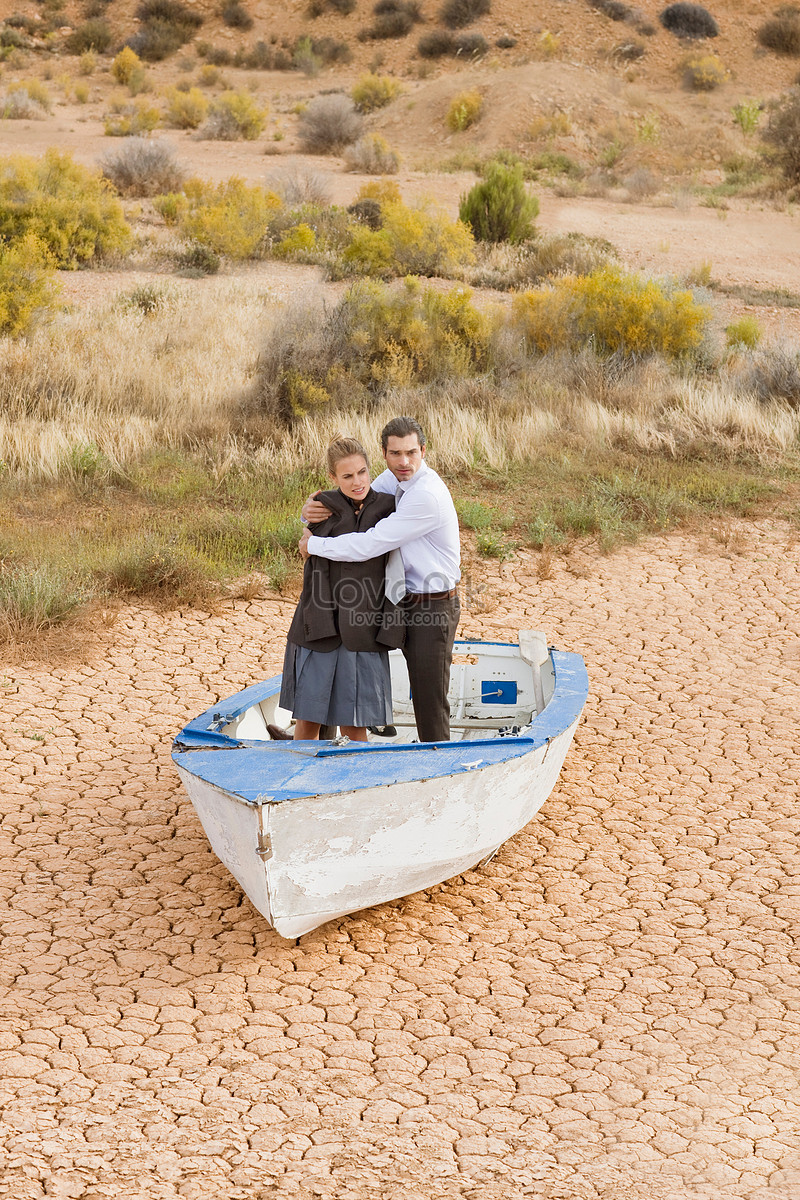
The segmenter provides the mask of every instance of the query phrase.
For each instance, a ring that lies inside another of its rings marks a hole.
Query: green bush
[[[263,130],[267,115],[267,109],[259,106],[247,91],[225,91],[211,103],[206,122],[200,131],[200,137],[211,140],[255,140]]]
[[[126,252],[131,244],[131,231],[124,218],[122,207],[100,174],[74,162],[69,155],[50,149],[39,159],[19,155],[0,159],[0,237],[11,245],[31,234],[39,238],[53,257],[56,267],[71,269],[90,262]]]
[[[356,108],[360,113],[367,114],[386,106],[400,95],[402,89],[399,82],[388,76],[380,76],[373,73],[369,73],[361,78],[351,91],[351,96]]]
[[[43,243],[32,233],[28,233],[13,244],[0,244],[0,334],[16,337],[26,334],[40,315],[54,307],[58,289],[52,258]]]
[[[800,87],[795,87],[779,98],[771,107],[766,127],[762,131],[761,136],[766,146],[769,157],[775,162],[790,184],[800,183]]]
[[[256,255],[265,236],[269,219],[281,208],[281,202],[275,194],[256,186],[248,186],[241,178],[233,177],[222,183],[215,184],[192,178],[185,185],[182,193],[172,193],[156,199],[155,206],[169,224],[176,224],[185,238],[218,254],[237,259],[245,259]]]
[[[87,588],[81,588],[68,568],[44,565],[7,565],[3,562],[0,566],[0,640],[5,641],[34,636],[66,619],[88,598]]]
[[[542,354],[560,350],[576,352],[588,344],[597,353],[603,355],[618,353],[625,357],[639,357],[657,353],[676,360],[690,356],[699,349],[710,314],[708,309],[696,302],[688,290],[675,291],[656,281],[625,273],[615,266],[605,266],[587,276],[567,276],[540,290],[527,292],[515,298],[512,307],[512,322],[531,350]]]
[[[460,200],[459,219],[472,230],[473,235],[478,241],[519,243],[528,239],[534,234],[534,223],[539,211],[538,199],[527,194],[521,165],[507,166],[500,163],[493,163],[488,167],[485,177]]]

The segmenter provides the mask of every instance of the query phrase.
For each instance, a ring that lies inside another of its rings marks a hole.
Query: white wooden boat
[[[289,725],[292,716],[279,708],[280,675],[250,687],[211,708],[185,726],[174,742],[173,759],[214,851],[269,923],[285,938],[294,938],[345,914],[424,889],[488,860],[502,843],[530,821],[554,787],[587,696],[588,682],[582,657],[548,648],[544,634],[522,631],[518,643],[456,642],[451,679],[451,742],[417,743],[404,658],[399,651],[390,653],[397,736],[356,743],[345,741],[271,741],[267,724]]]

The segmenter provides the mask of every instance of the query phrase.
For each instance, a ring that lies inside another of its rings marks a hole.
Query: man
[[[460,545],[457,515],[447,486],[425,461],[426,437],[416,420],[403,415],[390,421],[381,432],[382,452],[388,468],[372,483],[373,490],[396,495],[396,510],[367,531],[325,538],[304,533],[300,543],[301,554],[319,555],[335,561],[362,562],[399,548],[405,572],[406,595],[403,603],[407,623],[403,652],[407,663],[417,729],[420,741],[446,741],[450,738],[448,693],[453,643],[460,613],[457,585],[460,578]],[[303,522],[319,522],[329,515],[326,509],[311,497],[302,508]]]

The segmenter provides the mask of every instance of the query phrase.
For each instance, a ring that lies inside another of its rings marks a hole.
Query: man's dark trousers
[[[448,693],[453,644],[460,615],[460,600],[455,596],[442,599],[424,598],[414,603],[405,600],[406,632],[403,650],[407,665],[419,741],[448,741],[450,737]]]

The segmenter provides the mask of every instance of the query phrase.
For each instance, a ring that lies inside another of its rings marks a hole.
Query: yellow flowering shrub
[[[0,245],[0,334],[16,337],[26,334],[39,314],[52,308],[55,303],[59,287],[55,274],[53,258],[44,244],[32,233],[28,232],[20,240],[13,244]]]
[[[247,185],[241,178],[233,177],[217,184],[195,178],[188,180],[181,193],[171,193],[156,199],[155,204],[167,223],[176,225],[186,238],[229,258],[244,259],[255,256],[265,234],[268,221],[281,207],[280,198],[274,193],[257,186]]]
[[[209,102],[200,89],[194,86],[187,92],[183,92],[172,86],[166,93],[167,105],[165,116],[166,123],[174,128],[183,129],[197,129],[203,122],[208,114]]]
[[[600,353],[620,353],[631,356],[659,353],[669,358],[684,357],[699,347],[711,313],[706,307],[696,302],[690,291],[670,289],[658,281],[627,273],[616,267],[604,266],[585,276],[565,276],[548,287],[526,292],[514,299],[512,306],[512,321],[531,349],[542,354],[558,350],[578,351],[588,345]]]
[[[0,238],[11,246],[31,233],[46,247],[57,267],[71,269],[98,259],[124,253],[130,248],[132,236],[120,203],[99,173],[75,162],[70,155],[51,148],[40,158],[17,155],[0,158]]]
[[[383,226],[380,230],[358,229],[343,255],[345,262],[364,274],[379,276],[401,275],[450,276],[462,266],[474,262],[474,239],[468,227],[461,221],[453,221],[439,210],[425,204],[412,208],[397,200],[381,201]]]
[[[128,85],[132,77],[138,72],[143,71],[143,65],[141,59],[130,46],[124,46],[113,60],[110,69],[112,75],[117,82],[123,85]]]
[[[287,230],[273,251],[277,257],[288,258],[310,252],[316,248],[317,238],[313,229],[307,224],[301,222]]]
[[[460,132],[469,128],[479,120],[483,110],[483,99],[480,93],[476,91],[458,93],[452,100],[448,109],[446,120],[447,127],[453,132]]]

